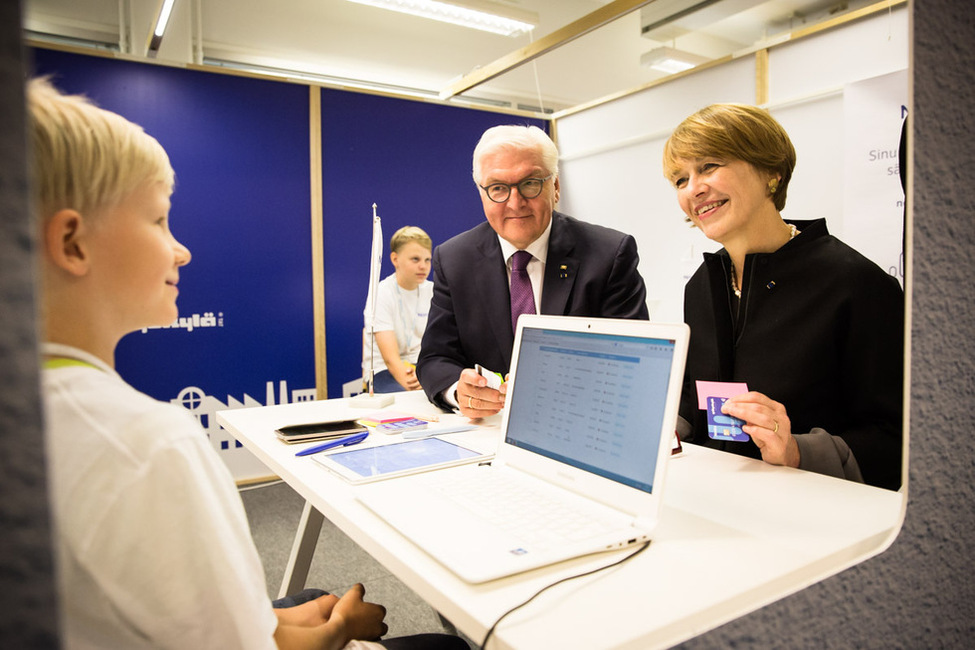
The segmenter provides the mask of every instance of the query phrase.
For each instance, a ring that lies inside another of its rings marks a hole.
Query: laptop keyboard
[[[619,513],[571,492],[555,489],[539,481],[514,471],[468,471],[449,478],[445,472],[430,487],[450,501],[525,543],[541,548],[586,540],[621,528]]]

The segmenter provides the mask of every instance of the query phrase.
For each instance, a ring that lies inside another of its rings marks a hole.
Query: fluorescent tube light
[[[641,55],[640,62],[642,66],[670,74],[676,73],[691,69],[709,60],[707,58],[687,52],[664,46],[652,50]]]
[[[357,3],[392,10],[497,34],[511,36],[530,31],[538,24],[538,17],[535,13],[483,0],[348,0]]]
[[[175,2],[175,0],[163,0],[163,4],[157,22],[156,27],[153,34],[161,38],[164,34],[166,28]]]
[[[175,2],[175,0],[162,0],[160,10],[156,20],[155,25],[150,35],[146,53],[153,58],[158,51],[163,36],[167,27]]]

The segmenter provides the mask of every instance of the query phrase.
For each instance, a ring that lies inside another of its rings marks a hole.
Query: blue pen
[[[367,438],[370,433],[367,431],[366,431],[335,440],[331,440],[323,444],[305,449],[296,453],[295,456],[304,456],[313,454],[337,447],[350,446],[361,442]]]

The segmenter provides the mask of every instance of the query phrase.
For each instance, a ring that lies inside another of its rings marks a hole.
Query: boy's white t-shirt
[[[73,365],[43,370],[49,468],[64,648],[277,648],[272,637],[278,622],[270,603],[263,570],[233,478],[193,415],[183,408],[158,401],[128,386],[113,369],[79,349],[45,344],[45,355],[76,360]]]
[[[374,328],[376,332],[395,331],[400,358],[415,365],[419,354],[422,337],[426,326],[433,293],[433,283],[427,279],[414,290],[406,290],[399,286],[394,272],[377,284]],[[372,367],[375,373],[388,369],[378,347],[373,346],[373,337],[370,331],[364,331],[363,342],[363,376],[367,376],[370,369],[370,360],[374,359]],[[367,323],[372,306],[368,298],[363,315]]]

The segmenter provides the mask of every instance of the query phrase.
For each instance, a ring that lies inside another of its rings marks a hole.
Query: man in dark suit
[[[473,175],[479,190],[487,221],[439,245],[433,253],[434,293],[417,365],[417,376],[429,399],[445,410],[459,409],[463,415],[474,418],[492,415],[503,407],[506,385],[496,391],[473,368],[475,363],[504,375],[508,374],[514,341],[510,287],[516,251],[529,252],[526,272],[531,284],[528,313],[649,319],[644,281],[637,270],[638,256],[634,237],[553,211],[559,198],[558,151],[553,141],[538,127],[498,126],[487,130],[474,150]]]

